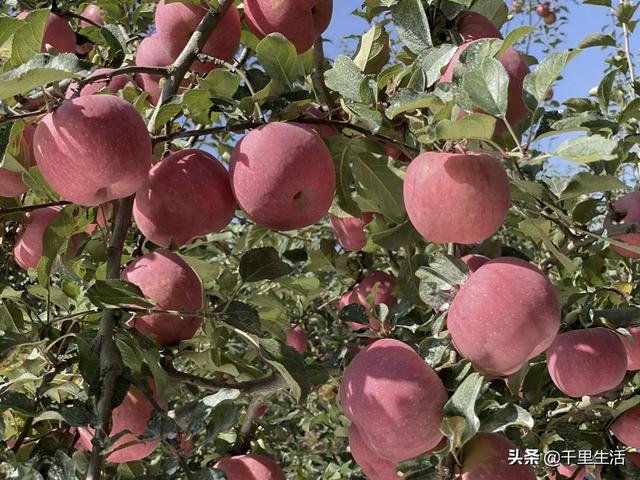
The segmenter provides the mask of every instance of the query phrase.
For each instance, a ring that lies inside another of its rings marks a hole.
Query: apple
[[[142,333],[153,337],[162,346],[173,345],[193,337],[201,323],[201,316],[196,313],[204,309],[204,292],[201,280],[192,268],[177,254],[167,251],[154,251],[139,258],[128,264],[121,274],[121,278],[126,281],[138,286],[146,298],[156,303],[152,310],[191,313],[196,315],[180,315],[169,313],[152,313],[132,319],[132,326]]]
[[[548,278],[536,266],[517,258],[503,257],[489,261],[469,277],[455,297],[448,313],[447,325],[455,346],[462,355],[470,360],[477,371],[490,376],[507,376],[519,370],[527,361],[545,351],[553,341],[560,327],[561,311],[558,295]]]
[[[207,152],[193,149],[185,149],[173,153],[162,160],[152,168],[146,181],[136,194],[133,211],[133,216],[137,225],[145,236],[154,243],[163,247],[169,247],[173,241],[179,246],[189,244],[193,239],[223,230],[231,221],[235,213],[236,203],[231,190],[228,172],[218,160]]]
[[[0,197],[14,197],[19,196],[27,192],[27,187],[22,178],[22,174],[18,172],[14,172],[0,168]],[[35,163],[33,147],[33,139],[36,128],[27,123],[22,132],[22,137],[20,143],[20,152],[16,159],[20,163],[27,169],[33,166]]]
[[[135,82],[132,77],[126,74],[121,74],[110,78],[111,79],[102,79],[95,82],[89,83],[82,87],[79,93],[79,96],[83,96],[92,95],[99,91],[108,87],[109,93],[114,94],[125,88],[126,85],[130,83],[135,85]],[[74,97],[77,87],[77,82],[72,82],[66,90],[65,98],[68,99]],[[97,76],[111,72],[114,69],[106,68],[100,68],[102,69],[97,69],[88,77]]]
[[[500,434],[479,432],[464,447],[462,453],[462,467],[459,480],[536,480],[537,476],[532,465],[509,464],[509,451],[519,448],[507,438]]]
[[[310,49],[315,41],[326,29],[331,21],[333,6],[333,0],[274,1],[270,0],[245,0],[244,5],[245,17],[249,28],[258,38],[262,38],[272,33],[279,33],[286,37],[296,48],[299,54]]]
[[[163,34],[157,33],[153,33],[142,40],[139,45],[136,53],[135,62],[136,66],[171,66],[180,54],[184,46],[173,38]],[[139,73],[135,76],[137,84],[145,91],[149,94],[149,101],[155,105],[159,100],[161,96],[161,88],[160,84],[163,79],[161,75],[146,73]],[[181,87],[185,87],[189,85],[189,79],[184,79]]]
[[[631,192],[620,197],[612,206],[612,212],[606,218],[604,223],[605,227],[640,222],[640,192]],[[640,247],[640,233],[624,233],[620,234],[610,235],[614,239],[636,247]],[[620,255],[629,258],[640,258],[640,254],[617,245],[612,245],[612,249]]]
[[[103,25],[104,22],[99,6],[95,4],[89,4],[82,10],[81,16],[99,25]],[[83,29],[87,27],[92,26],[92,24],[84,20],[80,20],[80,25]]]
[[[528,109],[523,97],[523,83],[525,78],[530,72],[529,68],[520,55],[514,48],[509,47],[502,55],[499,59],[507,72],[509,78],[508,95],[508,104],[506,118],[512,126],[516,125],[527,117],[528,113]],[[441,76],[440,83],[449,83],[453,81],[455,70],[464,51],[476,42],[471,42],[463,44],[459,47],[452,59]],[[506,126],[501,119],[496,124],[496,133],[502,133],[507,130]]]
[[[199,5],[179,2],[167,3],[161,0],[156,7],[155,19],[157,31],[165,37],[175,39],[181,47],[182,50],[208,10],[208,2],[204,1]],[[240,46],[241,24],[240,17],[236,7],[232,6],[227,11],[207,41],[202,50],[203,54],[223,60],[230,61],[234,56]],[[195,61],[191,68],[198,73],[205,74],[217,67],[214,63],[203,63]]]
[[[640,370],[640,327],[631,327],[627,329],[633,338],[629,339],[626,337],[620,336],[626,351],[627,359],[627,371],[636,371]]]
[[[293,230],[309,226],[321,220],[327,213],[333,201],[335,190],[335,172],[334,165],[330,152],[320,137],[304,128],[290,123],[275,122],[258,127],[243,137],[233,150],[230,162],[230,174],[233,191],[238,203],[250,219],[261,226],[274,230]]]
[[[340,133],[335,127],[326,124],[318,123],[311,123],[303,122],[305,123],[294,122],[295,124],[307,129],[311,130],[320,136],[324,140],[328,139]],[[320,120],[324,119],[328,116],[323,110],[312,104],[306,104],[302,110],[302,115],[305,119],[314,120]]]
[[[381,457],[375,452],[371,448],[363,439],[358,429],[355,425],[351,425],[349,436],[349,449],[355,461],[360,467],[365,475],[371,480],[382,480],[401,479],[402,477],[398,475],[396,465],[391,461]]]
[[[23,269],[36,268],[43,254],[43,236],[47,228],[55,219],[59,214],[63,207],[45,207],[33,211],[27,214],[27,223],[25,227],[21,227],[13,252],[16,263]]]
[[[46,28],[42,42],[41,49],[41,53],[47,53],[47,45],[51,45],[58,53],[74,53],[76,50],[76,36],[74,31],[66,20],[62,17],[54,13],[50,13]],[[24,11],[15,17],[20,20],[26,19],[30,12]]]
[[[422,154],[412,161],[407,170],[404,181],[404,202],[411,223],[426,240],[436,243],[453,243],[470,244],[482,242],[495,233],[503,223],[509,209],[510,197],[510,182],[503,164],[493,155],[473,152],[459,153],[428,152]]]
[[[540,3],[536,8],[537,13],[540,17],[544,17],[548,16],[551,12],[550,6],[549,2],[543,2],[545,3]]]
[[[627,458],[636,468],[640,469],[640,453],[636,452],[629,452],[631,453],[627,453]],[[601,479],[596,479],[599,480]]]
[[[42,174],[51,187],[65,199],[82,206],[96,206],[112,200],[128,197],[137,191],[145,181],[152,162],[152,144],[144,120],[132,105],[118,97],[110,95],[90,95],[67,100],[55,111],[46,115],[37,127],[34,137],[35,158]]]
[[[554,12],[550,12],[548,15],[543,18],[543,20],[546,25],[550,25],[554,24],[557,20],[557,17],[555,13]]]
[[[286,338],[286,344],[297,351],[299,354],[304,354],[307,348],[308,343],[308,339],[302,326],[300,325],[296,325],[287,333]]]
[[[361,304],[368,313],[371,310],[370,301],[371,298],[374,304],[384,304],[391,308],[398,302],[392,292],[396,284],[395,278],[385,272],[379,271],[373,271],[364,277],[362,281],[354,286],[351,290],[342,296],[339,301],[338,307],[338,311],[340,311],[350,304]],[[372,329],[377,331],[381,329],[380,321],[371,314],[369,316],[369,325]],[[353,330],[362,330],[367,328],[367,325],[354,322],[348,322],[350,326]],[[385,322],[385,327],[389,326]]]
[[[261,455],[253,454],[225,457],[215,464],[214,468],[220,470],[225,473],[227,480],[286,480],[285,474],[279,465],[269,458]]]
[[[503,39],[502,35],[500,31],[490,19],[476,12],[471,11],[467,11],[460,15],[457,21],[457,27],[458,31],[463,38],[465,43],[485,38],[492,38]]]
[[[472,274],[485,264],[491,260],[489,258],[482,255],[474,254],[470,254],[462,257],[461,259],[465,264],[469,270],[469,274]]]
[[[389,157],[396,161],[403,163],[411,163],[411,158],[407,156],[404,152],[388,144],[380,144],[385,151]]]
[[[620,442],[628,447],[637,449],[640,448],[640,405],[636,405],[618,416],[611,427],[611,431]]]
[[[562,464],[557,467],[557,473],[563,477],[559,478],[565,478],[575,480],[584,480],[587,475],[589,471],[589,467],[582,465],[566,465]],[[595,480],[601,480],[601,476],[600,473],[602,469],[602,465],[597,465],[595,475]],[[549,476],[550,480],[561,480],[552,473]],[[581,469],[579,473],[574,477],[573,476],[579,468]]]
[[[330,216],[330,225],[337,238],[339,244],[347,251],[357,251],[361,250],[365,247],[367,240],[364,228],[368,224],[375,218],[372,212],[364,212],[361,218],[351,217],[340,217],[333,215]]]
[[[345,414],[358,429],[367,445],[379,456],[395,463],[416,457],[436,447],[444,437],[439,429],[443,418],[443,408],[448,396],[443,384],[437,374],[409,345],[394,339],[382,339],[373,343],[356,355],[345,370],[340,388],[340,401]]]
[[[112,411],[112,427],[110,433],[111,437],[116,436],[127,429],[128,433],[124,433],[113,442],[113,453],[105,455],[105,460],[109,463],[124,463],[147,458],[153,453],[160,443],[159,439],[140,441],[138,437],[147,432],[147,425],[155,408],[142,391],[135,386],[131,386],[122,403]],[[84,427],[78,429],[79,436],[78,447],[86,451],[92,451],[92,442],[95,430],[92,428]],[[133,442],[138,442],[129,446],[118,449],[118,447]],[[155,388],[152,383],[152,388],[155,398]]]
[[[627,359],[624,344],[617,334],[610,330],[603,328],[591,328],[571,331],[558,335],[547,351],[547,365],[549,373],[554,383],[562,392],[571,397],[593,396],[607,392],[619,386],[627,372]]]

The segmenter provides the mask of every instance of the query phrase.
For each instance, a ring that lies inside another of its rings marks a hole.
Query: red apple
[[[33,211],[27,214],[28,224],[20,230],[13,252],[17,264],[23,269],[36,268],[43,254],[43,236],[46,229],[55,219],[61,211],[62,207],[45,207]]]
[[[359,304],[363,306],[368,313],[371,309],[370,304],[370,297],[373,296],[373,304],[384,304],[391,308],[396,304],[397,300],[392,292],[396,284],[395,278],[385,272],[379,271],[374,271],[365,276],[363,280],[340,298],[338,306],[338,311],[340,311],[350,304]],[[369,326],[374,330],[380,330],[381,326],[379,320],[370,314],[369,317]],[[353,330],[358,330],[367,329],[366,325],[354,322],[348,322]],[[385,323],[385,327],[389,326]]]
[[[65,101],[57,110],[46,115],[37,127],[34,138],[34,146],[36,161],[44,178],[64,199],[80,205],[95,206],[131,195],[140,188],[146,179],[152,160],[152,144],[145,122],[133,106],[120,98],[110,95],[91,95]]]
[[[198,329],[201,323],[201,315],[188,315],[201,311],[204,306],[204,293],[202,283],[195,271],[177,254],[167,251],[155,251],[130,262],[121,274],[122,279],[138,286],[144,295],[155,303],[153,310],[158,310],[174,312],[184,312],[184,315],[169,313],[156,313],[134,318],[131,325],[142,333],[153,337],[163,346],[172,345],[191,338]]]
[[[312,225],[322,219],[327,213],[332,203],[335,190],[335,171],[331,154],[319,136],[299,126],[288,123],[274,122],[262,126],[250,132],[237,144],[232,153],[230,164],[230,174],[233,191],[240,206],[251,220],[260,225],[273,230],[293,230]]]
[[[191,149],[185,149],[173,153],[162,160],[151,169],[148,179],[136,195],[133,212],[134,219],[143,234],[155,244],[168,248],[173,240],[179,246],[190,243],[193,239],[223,230],[231,221],[235,213],[236,203],[231,190],[228,172],[218,160],[207,152]]]
[[[545,2],[540,4],[536,7],[536,10],[537,14],[541,17],[545,17],[547,16],[551,13],[550,6],[549,2]]]
[[[135,64],[138,66],[160,66],[162,67],[172,65],[182,51],[184,45],[172,37],[159,33],[154,33],[143,39],[140,43],[136,53]],[[160,83],[163,79],[161,75],[145,73],[140,73],[136,75],[136,80],[140,87],[149,94],[149,101],[154,105],[159,101],[161,94],[161,90]],[[182,84],[183,87],[188,86],[189,82],[186,78]]]
[[[249,28],[258,38],[262,38],[272,33],[278,32],[285,36],[296,48],[299,54],[311,48],[316,38],[320,36],[329,25],[331,19],[333,7],[333,0],[274,1],[270,0],[246,0],[244,6],[247,24]]]
[[[627,329],[633,338],[629,339],[626,337],[620,336],[624,345],[627,357],[627,371],[635,371],[640,370],[640,327],[631,327]]]
[[[548,15],[543,18],[544,23],[548,25],[552,25],[553,24],[557,21],[557,17],[555,13],[554,12],[550,12]]]
[[[460,15],[457,21],[457,27],[458,31],[462,36],[465,43],[485,38],[492,38],[503,39],[502,35],[493,22],[484,16],[476,12],[471,11],[467,11]]]
[[[302,326],[300,325],[296,325],[287,333],[286,338],[286,344],[291,347],[295,349],[299,354],[304,354],[307,348],[308,343],[308,339]]]
[[[471,275],[455,297],[449,310],[447,324],[456,348],[462,355],[470,360],[477,371],[492,376],[505,376],[516,372],[530,359],[545,351],[555,338],[560,326],[561,309],[557,293],[548,278],[532,264],[517,258],[502,257],[488,262]]]
[[[350,217],[340,217],[333,215],[330,216],[330,225],[337,238],[339,244],[347,251],[357,251],[361,250],[366,246],[367,240],[364,228],[368,224],[374,219],[374,213],[364,212],[362,218]]]
[[[54,13],[50,13],[43,39],[41,49],[41,53],[47,53],[47,44],[60,53],[74,53],[76,50],[76,39],[75,32],[64,18]],[[29,15],[29,12],[23,11],[15,18],[23,20]]]
[[[111,79],[103,79],[87,84],[81,88],[79,95],[82,96],[92,95],[101,90],[107,87],[110,93],[114,94],[125,88],[126,85],[130,83],[135,85],[134,79],[130,76],[125,74],[121,74],[110,78]],[[66,100],[72,98],[75,94],[77,87],[77,82],[72,82],[67,89],[65,96]],[[107,68],[102,68],[94,71],[89,77],[102,75],[113,71],[113,69]]]
[[[396,465],[391,461],[381,457],[375,452],[371,448],[363,439],[358,429],[355,425],[350,425],[349,444],[350,451],[355,461],[360,467],[365,475],[371,480],[384,480],[401,479],[402,477],[398,475]]]
[[[436,373],[409,345],[394,339],[383,339],[375,342],[357,354],[345,370],[340,389],[340,401],[345,414],[358,429],[364,441],[378,456],[395,463],[416,457],[434,448],[443,438],[440,428],[443,416],[443,408],[448,396],[443,384]]]
[[[22,178],[22,174],[18,172],[13,172],[6,169],[0,169],[0,197],[14,197],[19,196],[27,192],[27,187]],[[16,159],[27,169],[35,165],[33,145],[33,140],[35,129],[32,125],[28,124],[24,128],[22,132],[22,138],[20,144],[20,153]]]
[[[572,480],[584,480],[589,470],[589,466],[567,465],[562,464],[557,467],[557,473],[563,476],[559,478],[565,478],[567,479],[572,478]],[[596,471],[595,480],[601,480],[601,476],[600,473],[602,469],[601,465],[596,466]],[[561,480],[552,473],[549,476],[550,480]],[[578,468],[582,469],[574,478],[573,476]]]
[[[627,368],[627,362],[626,353],[623,342],[613,331],[603,328],[592,328],[571,331],[558,335],[547,351],[547,364],[550,375],[556,387],[568,396],[577,398],[602,394],[618,387],[624,378]]]
[[[631,192],[620,197],[612,206],[612,213],[607,216],[604,223],[605,227],[640,222],[640,192]],[[620,234],[610,235],[613,239],[624,242],[636,247],[640,247],[640,233],[624,233]],[[640,253],[636,253],[618,245],[612,245],[612,249],[620,255],[629,258],[640,258]]]
[[[532,465],[509,464],[509,451],[519,448],[502,434],[479,432],[463,447],[462,458],[462,470],[459,480],[536,480],[537,476]]]
[[[623,412],[614,422],[611,428],[612,432],[620,442],[628,447],[637,449],[640,448],[640,405],[637,405]]]
[[[407,170],[404,181],[404,202],[411,222],[421,235],[430,242],[471,244],[481,242],[493,235],[503,223],[509,209],[510,197],[510,184],[505,168],[497,158],[489,154],[470,152],[464,154],[454,153],[428,152],[422,154],[412,161]]]
[[[469,274],[471,274],[478,270],[482,266],[490,261],[490,259],[484,256],[475,254],[470,254],[460,258],[466,265],[469,270]]]
[[[104,22],[99,6],[95,4],[89,4],[82,10],[81,16],[90,20],[96,24],[103,25]],[[80,25],[83,29],[87,27],[92,26],[92,24],[84,20],[81,20]]]
[[[227,480],[285,480],[286,478],[284,473],[280,466],[270,459],[261,455],[253,454],[222,458],[219,462],[214,465],[215,468],[224,472]]]

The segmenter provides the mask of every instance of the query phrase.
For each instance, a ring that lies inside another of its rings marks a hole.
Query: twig
[[[248,394],[257,395],[269,394],[285,387],[285,382],[279,375],[273,374],[267,377],[243,382],[229,382],[206,378],[180,371],[169,365],[164,365],[164,369],[168,375],[174,379],[209,389],[217,390],[225,388],[239,390]]]
[[[0,117],[0,124],[6,123],[17,120],[43,115],[48,113],[48,110],[44,109],[45,110],[41,110],[12,115],[8,115]]]
[[[58,201],[56,202],[52,202],[41,204],[32,205],[26,206],[12,207],[0,209],[0,216],[16,213],[29,212],[43,208],[58,206],[65,206],[71,203],[67,201]]]
[[[630,41],[630,35],[629,28],[627,23],[622,23],[624,43],[624,48],[629,71],[629,75],[631,82],[632,97],[635,98],[636,96],[635,88],[636,78],[635,73],[635,69],[631,52]]]
[[[140,73],[146,73],[154,75],[167,76],[171,75],[173,71],[172,67],[152,66],[139,66],[133,65],[120,68],[94,75],[91,74],[85,78],[77,81],[78,89],[88,84],[111,79],[116,76]]]
[[[98,28],[102,28],[103,26],[86,17],[83,16],[70,11],[69,11],[59,14],[63,17],[68,19],[73,18],[78,19]]]
[[[326,85],[324,77],[324,68],[325,56],[323,46],[323,40],[321,36],[319,36],[314,43],[313,50],[313,59],[312,80],[319,99],[323,103],[332,111],[336,109],[336,105],[332,98],[329,90]]]

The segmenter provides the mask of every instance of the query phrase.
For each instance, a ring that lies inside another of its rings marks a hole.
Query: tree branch
[[[0,209],[0,216],[16,213],[29,212],[43,208],[51,207],[56,206],[65,206],[71,203],[67,201],[58,201],[56,202],[51,202],[42,204],[30,205],[26,206],[12,207]]]
[[[218,390],[223,388],[240,390],[245,393],[253,395],[260,395],[269,394],[280,389],[284,388],[286,384],[280,375],[274,374],[263,378],[241,382],[231,382],[223,381],[201,377],[177,370],[171,365],[164,365],[163,367],[166,372],[171,378],[208,389]]]
[[[24,113],[11,115],[5,115],[0,117],[0,124],[11,122],[17,120],[29,118],[46,114],[49,112],[45,108],[44,110],[32,111]]]
[[[70,11],[69,11],[59,14],[63,17],[67,19],[78,19],[98,28],[102,28],[103,26],[86,17],[83,16]]]

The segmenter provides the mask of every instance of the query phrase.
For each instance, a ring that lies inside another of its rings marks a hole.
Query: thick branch
[[[230,389],[235,389],[251,395],[260,395],[269,394],[285,387],[285,383],[281,376],[275,374],[259,379],[242,382],[231,382],[223,381],[201,377],[177,370],[172,365],[165,365],[164,369],[171,378],[205,388],[217,390],[225,388]]]
[[[332,98],[329,90],[326,85],[324,77],[324,70],[325,56],[323,46],[323,40],[321,36],[319,36],[314,43],[313,52],[313,59],[312,80],[317,94],[320,101],[326,105],[331,112],[337,108]]]

